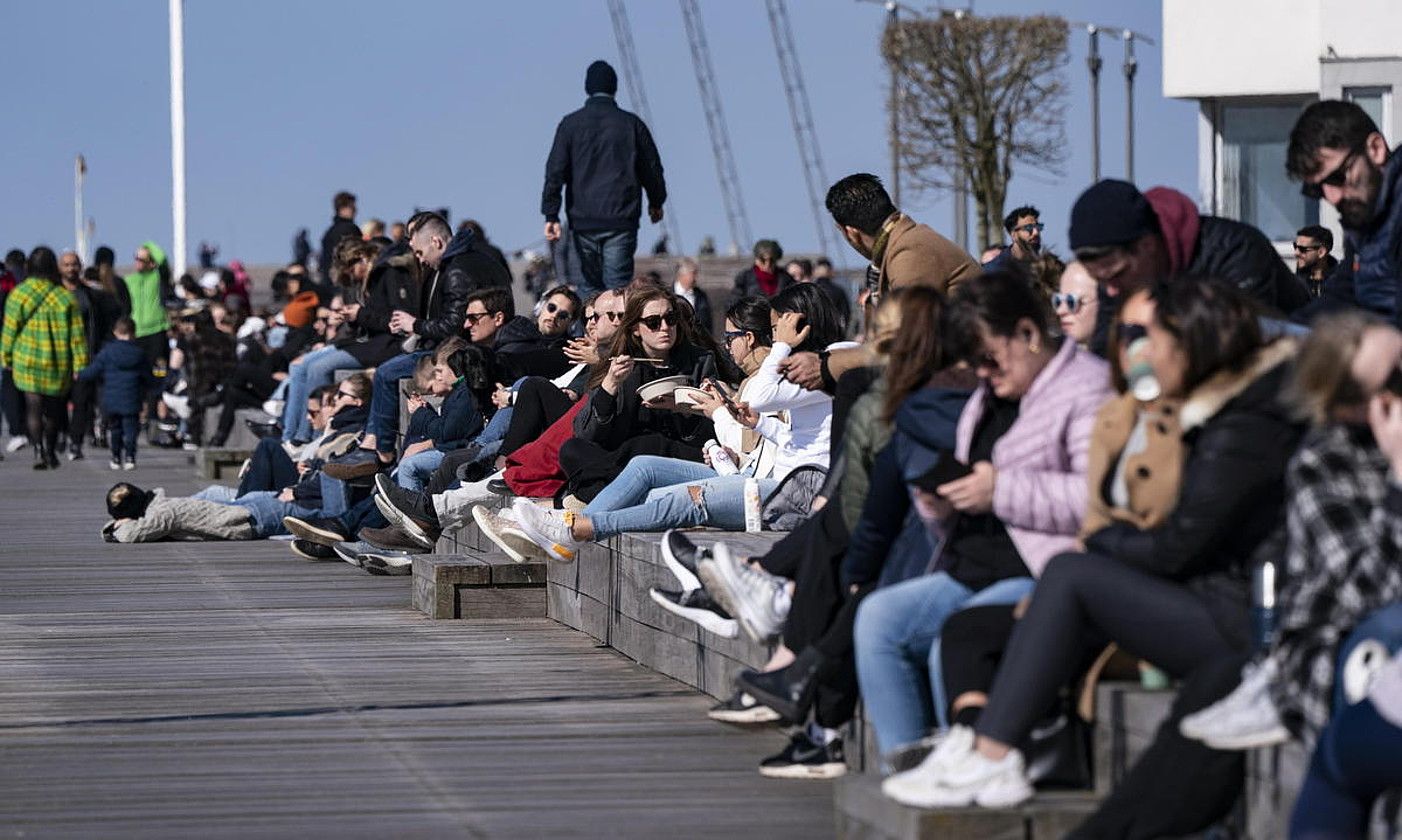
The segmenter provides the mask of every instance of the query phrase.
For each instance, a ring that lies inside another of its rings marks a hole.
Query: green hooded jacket
[[[160,276],[160,268],[167,260],[165,252],[151,240],[141,244],[151,255],[156,266],[147,271],[131,271],[123,278],[129,292],[131,301],[131,317],[135,323],[135,336],[139,338],[163,332],[168,328],[169,324],[162,299]]]

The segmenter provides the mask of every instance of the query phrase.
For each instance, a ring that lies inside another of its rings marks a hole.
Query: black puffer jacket
[[[1309,303],[1311,299],[1308,290],[1303,283],[1287,266],[1265,235],[1251,225],[1213,216],[1203,216],[1196,251],[1185,273],[1196,276],[1221,278],[1228,281],[1257,300],[1285,314],[1291,313]]]
[[[462,229],[452,237],[436,269],[425,283],[418,320],[414,326],[414,333],[419,336],[418,349],[427,350],[452,337],[462,334],[468,295],[476,291],[492,287],[511,287],[510,276],[490,253],[484,250],[480,242],[470,230]]]
[[[1087,550],[1117,559],[1152,574],[1182,582],[1206,596],[1225,634],[1243,642],[1251,572],[1258,561],[1280,557],[1284,535],[1284,472],[1303,432],[1279,400],[1296,345],[1284,338],[1261,349],[1244,372],[1221,372],[1191,392],[1179,413],[1189,454],[1183,466],[1178,504],[1162,525],[1142,531],[1125,522],[1117,522],[1087,537]]]
[[[637,230],[641,214],[641,190],[647,190],[649,206],[661,207],[666,199],[665,180],[658,150],[647,127],[639,117],[620,108],[610,95],[592,95],[583,107],[565,116],[559,123],[546,166],[541,211],[548,222],[560,222],[560,189],[565,188],[565,211],[573,231]]]
[[[714,428],[709,418],[679,412],[654,410],[644,406],[636,391],[642,385],[665,376],[686,375],[691,385],[698,386],[705,378],[716,376],[715,357],[708,351],[687,348],[675,351],[670,366],[657,366],[643,362],[636,363],[626,380],[621,383],[617,395],[609,394],[601,385],[593,388],[585,398],[589,402],[574,417],[575,436],[592,441],[609,451],[614,451],[631,438],[648,433],[659,433],[673,440],[699,447],[714,434]]]
[[[415,313],[419,307],[419,292],[417,274],[417,262],[405,241],[391,245],[377,257],[366,283],[360,309],[354,321],[350,323],[347,337],[336,342],[336,347],[350,353],[361,364],[367,367],[377,366],[400,352],[402,338],[389,331],[389,320],[395,309]]]

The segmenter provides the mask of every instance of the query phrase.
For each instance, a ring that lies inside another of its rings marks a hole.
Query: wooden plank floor
[[[779,733],[735,730],[705,719],[709,698],[640,667],[551,621],[431,622],[410,610],[410,578],[376,578],[339,562],[313,563],[294,557],[283,542],[113,545],[100,542],[104,492],[116,477],[185,494],[198,487],[184,454],[146,450],[136,473],[111,474],[104,458],[64,465],[57,473],[33,473],[23,452],[0,464],[0,837],[686,837],[744,835],[815,838],[833,833],[830,784],[765,780],[755,772],[756,761],[784,744]]]

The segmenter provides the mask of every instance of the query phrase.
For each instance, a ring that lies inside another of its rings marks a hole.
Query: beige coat
[[[1082,524],[1081,540],[1116,521],[1126,522],[1143,531],[1161,524],[1177,503],[1184,452],[1177,403],[1162,399],[1146,406],[1127,393],[1107,401],[1097,413],[1091,439],[1087,477],[1089,483],[1088,508]],[[1141,410],[1152,413],[1146,425],[1147,444],[1144,450],[1128,458],[1124,473],[1130,504],[1129,508],[1114,508],[1108,498],[1108,485]]]
[[[942,236],[926,225],[918,223],[902,214],[895,222],[890,231],[879,268],[878,288],[883,294],[886,290],[918,285],[931,286],[948,295],[960,281],[979,275],[980,269],[975,259],[950,240]]]

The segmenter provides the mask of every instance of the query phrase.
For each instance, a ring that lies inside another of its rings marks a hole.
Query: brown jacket
[[[1098,412],[1091,437],[1087,475],[1089,484],[1088,507],[1081,529],[1081,540],[1116,521],[1126,522],[1142,530],[1160,525],[1176,505],[1180,487],[1181,470],[1185,454],[1179,420],[1179,407],[1174,401],[1160,400],[1147,404],[1141,403],[1127,392],[1106,402]],[[1147,443],[1144,450],[1127,458],[1124,473],[1130,504],[1128,509],[1114,507],[1110,500],[1110,486],[1119,458],[1129,439],[1141,410],[1151,413],[1146,425]]]
[[[958,283],[979,273],[978,263],[958,246],[929,227],[900,214],[891,228],[879,267],[878,288],[883,293],[889,289],[918,285],[933,286],[948,295]]]

